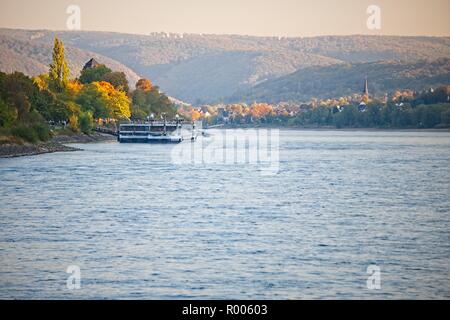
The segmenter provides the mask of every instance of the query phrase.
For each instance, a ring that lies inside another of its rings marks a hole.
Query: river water
[[[127,299],[237,298],[242,299],[329,299],[450,298],[450,132],[340,131],[280,131],[278,172],[264,176],[255,165],[208,163],[183,164],[173,162],[172,145],[119,144],[115,142],[79,145],[85,151],[49,154],[0,160],[0,298]],[[80,269],[80,289],[72,289],[67,284],[69,265]],[[374,276],[379,287],[368,286],[367,279]],[[380,272],[367,274],[370,265]],[[212,137],[222,132],[212,130]]]

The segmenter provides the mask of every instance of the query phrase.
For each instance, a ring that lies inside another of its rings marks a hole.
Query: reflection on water
[[[306,298],[450,298],[450,132],[396,132],[282,131],[280,137],[280,157],[279,174],[264,177],[252,165],[172,164],[169,158],[172,146],[107,143],[80,145],[85,151],[0,160],[0,298],[144,298],[148,299],[187,298],[299,299]],[[370,290],[366,288],[367,267],[374,264],[381,268],[381,290]],[[81,289],[69,290],[66,286],[66,268],[71,265],[79,266],[81,271]]]

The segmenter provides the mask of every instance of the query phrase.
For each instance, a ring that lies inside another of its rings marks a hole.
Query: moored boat
[[[128,123],[119,125],[118,137],[118,141],[122,143],[179,143],[183,141],[183,138],[181,134],[182,120],[178,119],[168,121],[164,120],[150,120],[144,123]]]

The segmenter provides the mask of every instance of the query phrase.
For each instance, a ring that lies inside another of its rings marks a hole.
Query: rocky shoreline
[[[97,132],[93,132],[89,135],[85,134],[63,135],[58,135],[52,138],[53,143],[54,142],[61,143],[89,143],[107,141],[113,141],[117,140],[117,137],[109,134]]]
[[[60,135],[53,137],[51,141],[45,142],[40,142],[36,144],[27,143],[21,144],[6,144],[0,145],[0,158],[10,158],[15,157],[36,155],[40,154],[58,152],[80,151],[81,149],[65,145],[67,143],[89,143],[105,141],[112,141],[116,140],[116,137],[111,135],[95,132],[89,135],[84,134],[64,135]]]

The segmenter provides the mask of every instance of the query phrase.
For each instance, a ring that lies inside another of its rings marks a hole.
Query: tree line
[[[334,126],[338,128],[446,128],[450,127],[450,104],[419,105],[415,107],[406,105],[400,106],[393,104],[382,105],[376,104],[369,104],[364,111],[361,111],[358,106],[351,105],[343,108],[342,111],[338,111],[334,108],[320,106],[309,111],[300,113],[294,117],[286,120],[289,125],[300,126]]]
[[[359,105],[347,105],[339,107],[318,106],[307,111],[298,113],[295,117],[288,119],[287,122],[292,125],[305,126],[334,126],[338,128],[450,128],[450,91],[448,86],[443,86],[434,90],[430,90],[419,92],[412,96],[404,97],[400,97],[384,102],[377,100],[372,101],[362,107]]]

